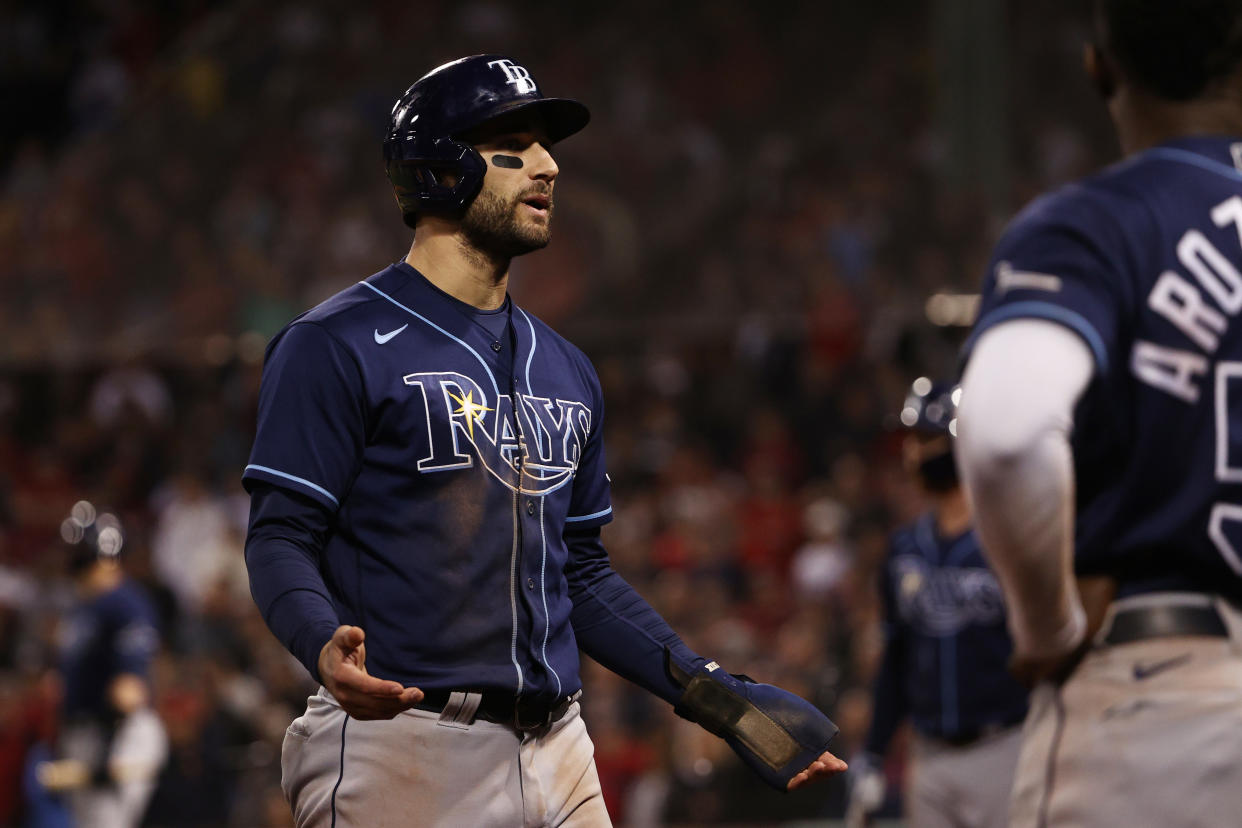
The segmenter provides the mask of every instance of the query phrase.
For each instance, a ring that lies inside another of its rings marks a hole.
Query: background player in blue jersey
[[[271,629],[325,686],[288,730],[282,758],[283,784],[299,826],[608,824],[590,742],[578,713],[579,649],[675,705],[677,712],[721,736],[769,783],[784,790],[846,767],[825,749],[837,728],[812,705],[780,689],[733,676],[688,649],[644,600],[611,569],[599,532],[612,515],[602,437],[603,403],[598,379],[586,356],[508,299],[509,260],[548,244],[557,167],[549,148],[586,125],[588,112],[579,102],[543,97],[527,68],[506,57],[485,54],[448,63],[416,82],[395,104],[384,154],[405,222],[416,231],[409,255],[294,320],[268,346],[254,449],[243,479],[253,498],[246,552],[253,595]]]
[[[874,687],[873,715],[862,755],[851,759],[851,797],[848,824],[865,825],[864,816],[882,806],[884,795],[883,761],[898,727],[908,716],[914,728],[908,772],[906,813],[914,828],[986,828],[1005,824],[1020,741],[1019,725],[1026,713],[1027,692],[1006,670],[1012,650],[1000,587],[985,561],[973,528],[969,506],[960,486],[952,451],[960,389],[922,377],[915,381],[899,418],[907,433],[903,442],[904,465],[916,476],[931,509],[915,522],[894,532],[879,578],[885,618],[885,651]]]
[[[1242,302],[1242,7],[1238,0],[1102,0],[1095,4],[1098,41],[1086,50],[1086,68],[1105,98],[1127,158],[1099,174],[1036,201],[1014,220],[997,246],[986,280],[980,317],[967,345],[958,445],[960,463],[984,543],[1006,592],[1018,674],[1040,683],[1032,698],[1013,802],[1013,825],[1237,825],[1242,776],[1242,685],[1238,601],[1242,599]],[[1091,579],[1089,592],[1076,583],[1074,574]]]
[[[66,796],[77,828],[126,828],[139,825],[167,754],[167,740],[163,726],[151,706],[149,673],[159,642],[155,608],[143,590],[122,572],[118,559],[123,540],[119,524],[108,515],[97,516],[91,503],[80,501],[64,525],[74,543],[69,557],[77,591],[76,601],[59,626],[60,667],[64,695],[56,754],[36,766],[32,783],[45,791]],[[37,801],[41,796],[37,788],[32,791]]]

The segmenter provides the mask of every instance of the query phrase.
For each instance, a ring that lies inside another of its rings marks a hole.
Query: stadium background
[[[157,598],[166,627],[154,688],[173,748],[147,823],[172,826],[288,825],[279,787],[279,739],[307,696],[309,679],[266,630],[249,598],[241,552],[247,504],[238,479],[250,446],[263,343],[297,312],[404,255],[408,241],[379,162],[379,138],[392,100],[425,69],[464,54],[498,50],[526,62],[546,90],[588,102],[593,124],[556,153],[562,169],[554,244],[514,263],[512,294],[587,351],[600,371],[609,408],[606,430],[617,519],[605,532],[614,563],[701,653],[815,699],[843,728],[834,751],[848,759],[863,735],[879,641],[873,579],[888,531],[920,510],[890,426],[909,381],[920,373],[950,375],[970,306],[950,296],[974,290],[1002,222],[1036,193],[1115,157],[1104,114],[1079,70],[1085,22],[1077,3],[1031,4],[995,0],[865,3],[632,2],[611,7],[548,0],[309,3],[10,0],[0,6],[0,740],[0,825],[14,823],[23,753],[54,724],[56,619],[70,600],[59,524],[82,497],[119,514],[126,532],[125,565]],[[618,824],[766,822],[838,818],[845,794],[838,780],[796,798],[768,794],[714,738],[678,721],[665,706],[588,663],[584,705],[609,803]],[[903,773],[899,750],[886,769],[895,790]]]

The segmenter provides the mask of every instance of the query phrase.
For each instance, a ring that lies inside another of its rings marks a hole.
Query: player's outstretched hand
[[[669,675],[684,690],[674,709],[676,713],[724,739],[739,757],[768,784],[777,790],[791,791],[814,779],[846,771],[847,765],[826,749],[839,730],[836,725],[815,706],[792,693],[771,685],[757,683],[745,676],[730,674],[713,661],[690,670],[678,663],[666,648],[664,662]]]
[[[847,763],[826,750],[803,771],[796,775],[789,781],[787,789],[792,791],[816,779],[823,778],[843,772],[848,769]]]
[[[365,666],[365,633],[360,627],[343,625],[336,629],[332,637],[321,650],[318,662],[319,673],[326,688],[350,716],[362,720],[391,719],[401,712],[408,709],[423,698],[422,690],[412,687],[403,687],[400,683],[369,676]]]

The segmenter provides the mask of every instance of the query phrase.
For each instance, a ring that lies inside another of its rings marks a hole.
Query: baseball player
[[[255,445],[243,478],[252,498],[246,556],[254,598],[273,632],[324,686],[288,730],[282,755],[283,785],[299,826],[468,825],[608,825],[590,742],[579,714],[579,650],[672,703],[678,713],[722,737],[766,782],[784,791],[846,768],[826,749],[837,728],[812,705],[780,689],[735,676],[689,650],[645,601],[611,569],[599,532],[612,515],[602,439],[603,400],[595,371],[582,353],[508,298],[509,260],[548,244],[558,169],[551,148],[586,125],[588,110],[577,101],[544,97],[528,69],[509,57],[482,54],[442,65],[415,83],[395,104],[383,149],[404,223],[416,230],[410,254],[297,318],[271,342],[266,356]]]
[[[883,761],[898,725],[908,716],[914,727],[905,810],[913,828],[990,828],[1005,825],[1028,693],[1006,670],[1011,651],[1000,587],[983,559],[952,455],[959,388],[922,377],[914,381],[899,418],[904,429],[903,451],[905,467],[915,475],[931,507],[927,513],[894,533],[879,579],[885,622],[885,648],[874,688],[873,716],[862,754],[851,759],[850,825],[859,825],[884,803]]]
[[[1240,0],[1097,0],[1097,41],[1085,49],[1085,67],[1107,103],[1126,158],[1119,164],[1034,202],[1014,220],[997,246],[987,275],[979,319],[968,341],[957,448],[982,540],[1006,594],[1018,675],[1039,684],[1033,694],[1015,784],[1012,817],[1014,826],[1237,826],[1242,776],[1242,614],[1242,323],[1242,26]]]
[[[160,644],[154,607],[142,589],[125,576],[117,560],[123,540],[119,524],[105,515],[97,516],[91,503],[80,501],[65,525],[75,543],[69,557],[79,598],[58,629],[61,658],[60,669],[64,690],[61,725],[55,758],[38,763],[33,779],[44,792],[65,796],[78,828],[128,828],[139,825],[168,752],[165,729],[150,705],[149,673],[151,662]]]

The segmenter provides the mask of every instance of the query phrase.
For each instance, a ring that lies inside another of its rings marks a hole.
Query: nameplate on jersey
[[[1183,336],[1179,343],[1136,341],[1131,356],[1131,370],[1139,380],[1188,403],[1196,403],[1200,396],[1201,379],[1209,367],[1209,357],[1215,353],[1231,321],[1242,309],[1242,275],[1235,263],[1239,258],[1239,249],[1234,247],[1226,254],[1199,229],[1192,228],[1185,231],[1176,244],[1177,259],[1183,270],[1169,269],[1160,274],[1147,297],[1147,306],[1174,326]],[[1207,217],[1218,228],[1234,228],[1242,245],[1242,197],[1233,196],[1211,208]]]
[[[472,377],[456,372],[422,372],[403,376],[405,385],[418,389],[425,417],[429,453],[417,462],[419,472],[439,472],[472,467],[476,461],[504,486],[523,494],[544,495],[560,488],[572,479],[591,429],[592,412],[584,403],[515,393],[519,409],[515,416],[513,399],[503,394],[491,397]]]

